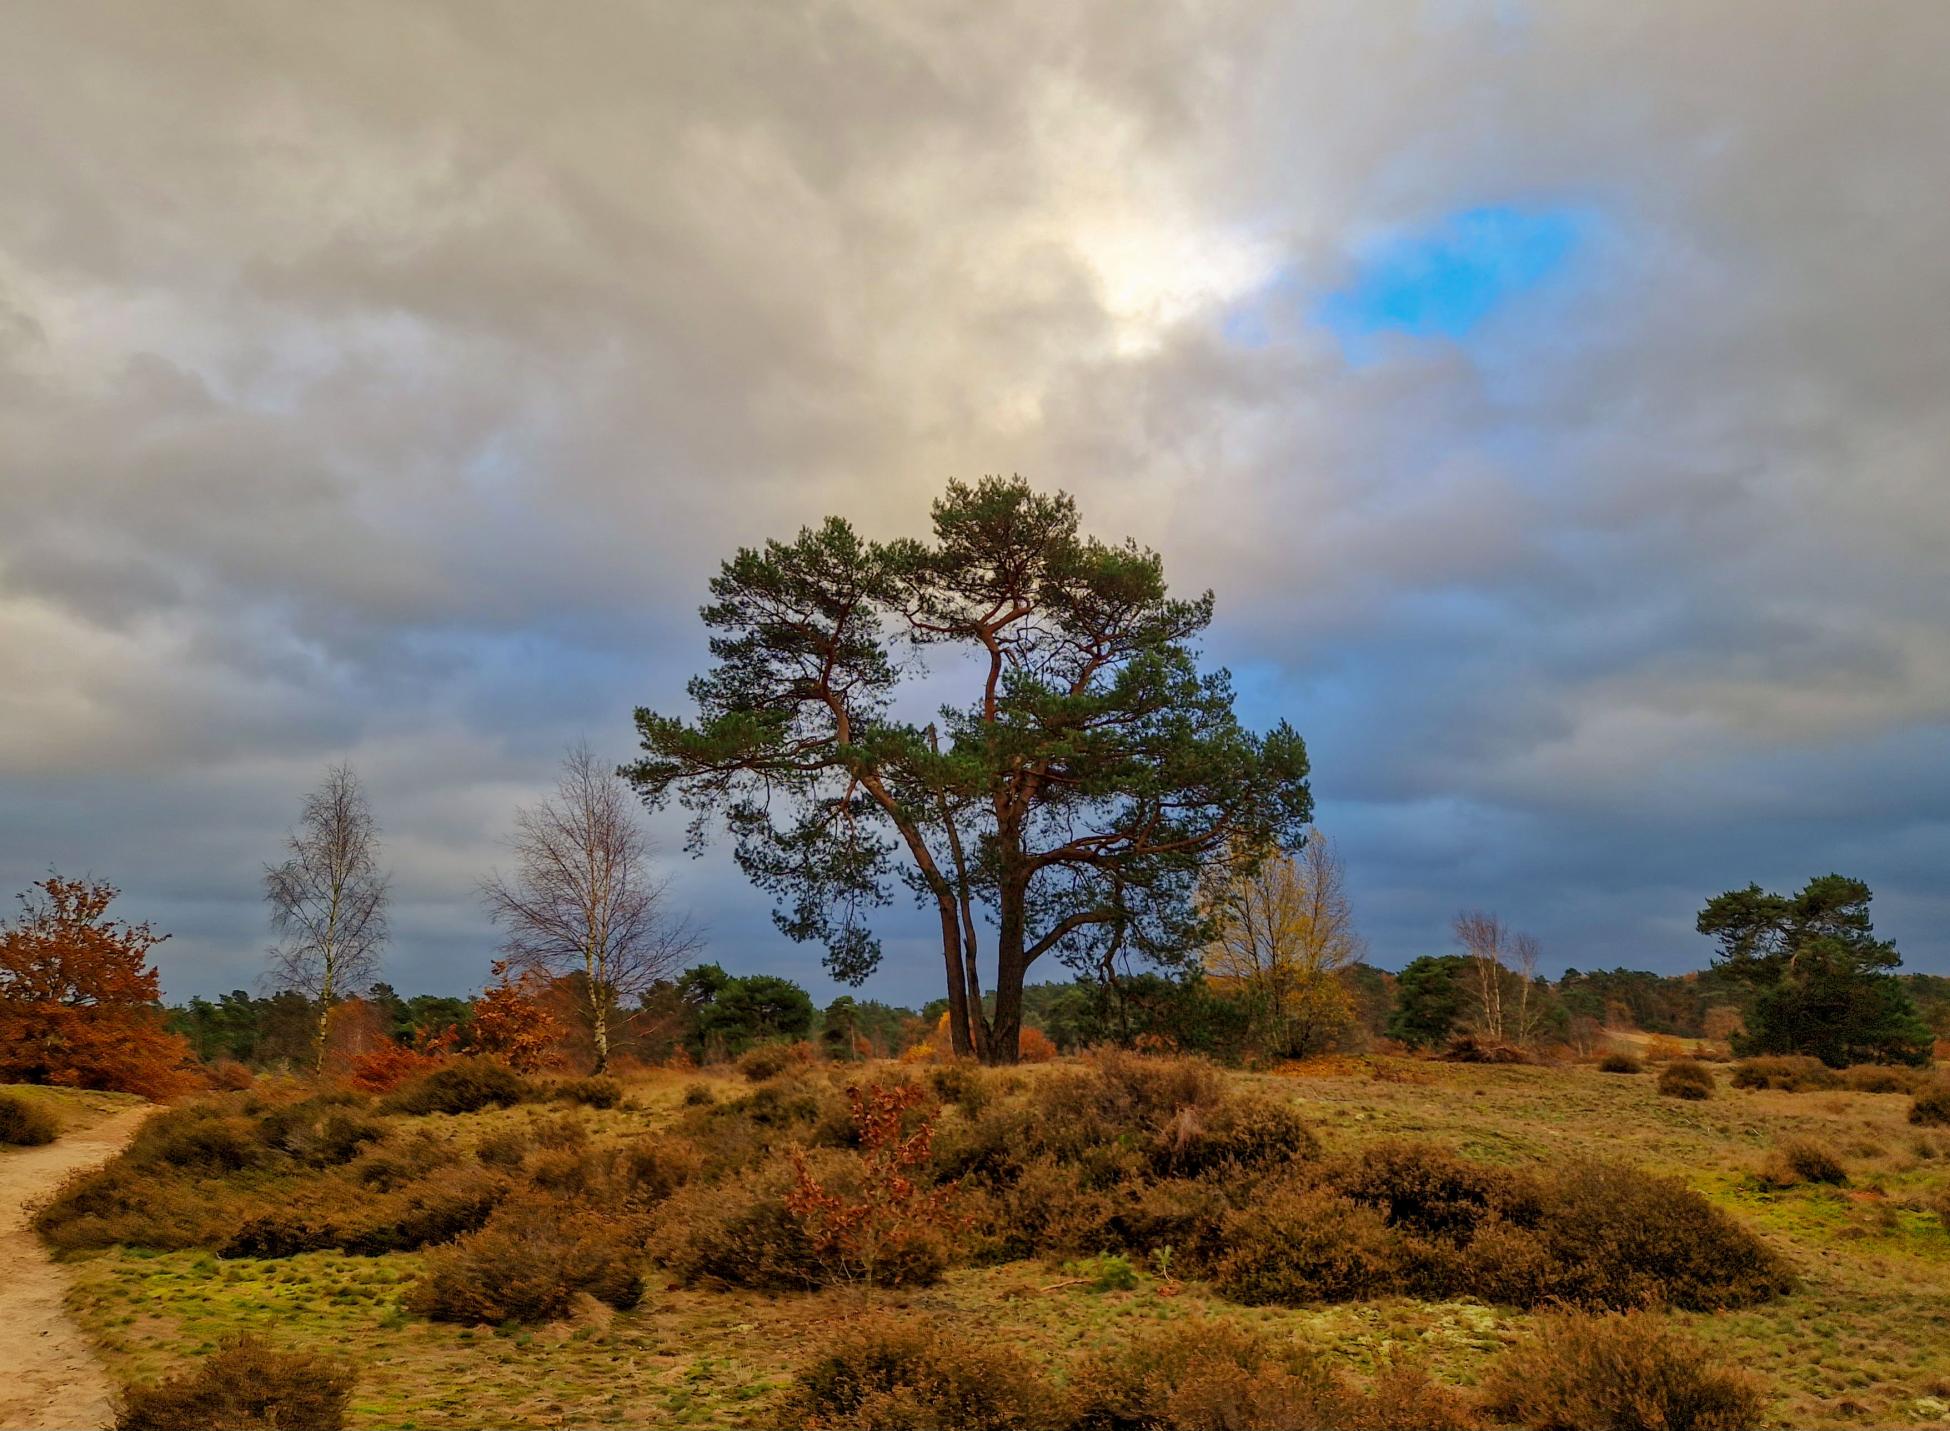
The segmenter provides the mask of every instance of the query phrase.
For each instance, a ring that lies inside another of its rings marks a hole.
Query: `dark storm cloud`
[[[401,895],[393,981],[452,988],[481,978],[490,937],[470,891],[566,739],[626,756],[632,705],[675,706],[704,649],[693,611],[718,557],[838,509],[877,534],[916,529],[943,477],[1009,470],[1078,492],[1092,526],[1162,548],[1178,584],[1219,590],[1213,653],[1235,666],[1252,717],[1292,716],[1314,745],[1323,824],[1342,832],[1371,943],[1388,962],[1438,947],[1458,905],[1489,905],[1545,936],[1554,962],[1687,966],[1702,955],[1689,914],[1715,888],[1842,867],[1867,877],[1912,963],[1947,968],[1950,517],[1941,456],[1950,448],[1950,187],[1941,182],[1950,10],[1914,4],[1101,6],[500,6],[63,5],[48,0],[0,14],[0,743],[0,880],[17,888],[52,863],[111,876],[177,936],[164,967],[174,992],[248,982],[263,943],[256,874],[326,761],[349,755],[374,788]],[[720,853],[674,871],[728,964],[810,974]],[[917,956],[883,990],[924,998],[930,963]]]

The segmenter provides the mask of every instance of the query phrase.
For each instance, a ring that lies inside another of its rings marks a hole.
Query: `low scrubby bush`
[[[533,1148],[533,1140],[526,1130],[511,1128],[496,1131],[480,1139],[475,1148],[476,1158],[485,1166],[511,1171],[520,1168]]]
[[[255,1337],[240,1337],[198,1362],[194,1369],[154,1384],[129,1386],[119,1399],[115,1424],[118,1431],[291,1431],[340,1431],[355,1378],[341,1358],[277,1351]]]
[[[480,1230],[429,1254],[422,1278],[407,1296],[408,1309],[434,1320],[471,1324],[538,1323],[566,1316],[581,1293],[622,1310],[636,1305],[644,1291],[632,1229],[624,1222],[588,1209],[530,1194],[501,1206]]]
[[[1927,1083],[1930,1076],[1928,1070],[1894,1065],[1865,1064],[1851,1066],[1842,1070],[1840,1076],[1843,1086],[1854,1092],[1912,1094]]]
[[[227,1104],[193,1104],[152,1114],[138,1130],[127,1151],[129,1161],[141,1165],[166,1167],[199,1174],[222,1175],[253,1167],[265,1161],[270,1151],[260,1136],[260,1126],[250,1118],[231,1113]]]
[[[1122,1346],[1087,1354],[1075,1364],[1067,1391],[1069,1424],[1078,1431],[1126,1431],[1130,1428],[1171,1428],[1175,1431],[1273,1431],[1277,1428],[1309,1428],[1313,1431],[1460,1431],[1478,1424],[1469,1399],[1406,1367],[1385,1369],[1369,1390],[1354,1386],[1317,1352],[1229,1322],[1195,1317],[1149,1332]]]
[[[613,1109],[621,1103],[623,1096],[622,1086],[615,1079],[603,1076],[561,1082],[551,1090],[551,1096],[556,1100],[602,1110]]]
[[[0,1092],[0,1144],[15,1146],[38,1146],[53,1142],[59,1134],[59,1124],[51,1110],[41,1103],[10,1093]]]
[[[1757,1237],[1682,1182],[1621,1166],[1590,1163],[1571,1166],[1551,1181],[1534,1232],[1549,1265],[1544,1295],[1591,1308],[1625,1308],[1661,1303],[1687,1310],[1706,1311],[1757,1304],[1792,1290],[1793,1278],[1785,1263]]]
[[[806,1068],[816,1061],[817,1053],[811,1044],[802,1042],[773,1042],[754,1047],[737,1060],[736,1067],[749,1081],[760,1082],[775,1078],[789,1071]]]
[[[1950,1126],[1950,1080],[1940,1080],[1919,1090],[1916,1094],[1908,1111],[1908,1121],[1912,1124],[1922,1126]]]
[[[686,1085],[682,1097],[682,1105],[687,1108],[706,1107],[713,1105],[717,1101],[715,1093],[708,1084],[699,1082]]]
[[[444,1167],[382,1195],[363,1191],[354,1183],[323,1179],[303,1195],[283,1198],[238,1221],[215,1245],[219,1257],[277,1258],[330,1249],[357,1255],[376,1256],[437,1245],[482,1227],[509,1190],[507,1183],[484,1172],[464,1167]]]
[[[318,1096],[272,1109],[260,1117],[257,1131],[260,1141],[270,1148],[316,1167],[340,1166],[356,1158],[365,1144],[382,1142],[388,1130],[384,1123],[370,1115],[364,1098],[350,1091]]]
[[[1593,1307],[1631,1307],[1658,1300],[1693,1310],[1746,1305],[1778,1295],[1792,1284],[1784,1264],[1750,1233],[1683,1184],[1623,1167],[1582,1163],[1543,1178],[1471,1163],[1439,1147],[1398,1141],[1328,1164],[1317,1177],[1261,1186],[1224,1219],[1211,1280],[1224,1295],[1243,1302],[1302,1305],[1389,1293],[1436,1299],[1461,1296],[1522,1306],[1557,1300]]]
[[[1532,1055],[1522,1048],[1476,1034],[1464,1033],[1452,1037],[1440,1057],[1447,1062],[1482,1064],[1528,1064],[1534,1062]]]
[[[911,1431],[912,1427],[964,1428],[968,1431],[1025,1431],[1062,1424],[1056,1392],[1022,1360],[995,1338],[971,1337],[921,1318],[876,1315],[862,1318],[843,1329],[821,1355],[800,1370],[781,1407],[781,1424],[869,1431]]]
[[[463,1058],[405,1083],[388,1096],[383,1105],[386,1109],[413,1115],[471,1113],[490,1107],[506,1107],[527,1101],[534,1096],[530,1083],[504,1064],[484,1057]]]
[[[1324,1187],[1292,1183],[1264,1193],[1225,1218],[1220,1238],[1226,1250],[1213,1273],[1214,1286],[1229,1299],[1249,1304],[1300,1305],[1358,1299],[1397,1289],[1401,1270],[1398,1241],[1390,1236],[1382,1214]]]
[[[665,1200],[702,1173],[705,1167],[705,1157],[697,1146],[681,1136],[662,1134],[645,1137],[624,1149],[618,1158],[617,1175],[624,1197],[638,1204],[653,1204]]]
[[[34,1216],[33,1227],[50,1246],[63,1252],[96,1249],[122,1244],[167,1250],[213,1245],[236,1223],[238,1200],[217,1195],[180,1179],[162,1176],[129,1160],[125,1154],[102,1169],[80,1172],[69,1178]]]
[[[1614,1051],[1606,1054],[1600,1061],[1598,1067],[1601,1072],[1616,1074],[1634,1075],[1643,1072],[1643,1065],[1637,1056],[1627,1051]]]
[[[1824,1144],[1808,1138],[1793,1138],[1783,1142],[1772,1151],[1764,1161],[1758,1175],[1761,1182],[1770,1186],[1783,1187],[1803,1182],[1837,1185],[1847,1183],[1847,1171],[1840,1158]]]
[[[1762,1425],[1765,1397],[1761,1383],[1745,1371],[1716,1364],[1703,1346],[1645,1311],[1602,1314],[1559,1313],[1540,1319],[1535,1337],[1505,1354],[1493,1367],[1484,1389],[1485,1404],[1533,1431],[1745,1431]]]
[[[1840,1077],[1817,1058],[1800,1055],[1765,1055],[1742,1059],[1736,1063],[1730,1076],[1732,1086],[1745,1089],[1771,1089],[1796,1092],[1831,1090],[1840,1085]]]
[[[1712,1072],[1705,1064],[1690,1058],[1674,1059],[1661,1070],[1656,1089],[1661,1095],[1688,1100],[1702,1100],[1712,1097],[1716,1085]]]

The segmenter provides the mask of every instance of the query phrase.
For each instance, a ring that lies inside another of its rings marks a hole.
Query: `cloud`
[[[1457,905],[1487,905],[1545,934],[1558,962],[1697,963],[1689,913],[1715,888],[1844,866],[1870,879],[1912,964],[1950,968],[1939,893],[1950,833],[1930,812],[1950,733],[1949,511],[1950,389],[1950,199],[1939,179],[1950,11],[1758,1],[1662,11],[1466,3],[1381,7],[1308,7],[712,6],[551,14],[495,4],[305,8],[15,5],[0,17],[0,190],[0,875],[19,888],[53,862],[119,879],[131,909],[179,930],[164,967],[174,993],[247,980],[264,937],[256,877],[324,764],[349,755],[372,786],[398,874],[396,985],[458,988],[481,979],[492,937],[471,894],[520,803],[577,734],[622,759],[635,704],[674,708],[705,653],[694,609],[722,555],[839,510],[876,534],[915,531],[945,477],[1008,470],[1078,493],[1091,527],[1161,548],[1177,584],[1219,592],[1212,653],[1236,666],[1254,719],[1289,715],[1313,742],[1323,823],[1340,830],[1376,955],[1394,961],[1437,946]],[[679,870],[726,963],[813,976],[720,852]],[[923,999],[935,976],[919,956],[880,992]]]

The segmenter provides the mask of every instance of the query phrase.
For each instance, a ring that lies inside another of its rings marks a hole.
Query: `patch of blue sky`
[[[1580,243],[1588,220],[1576,209],[1490,205],[1453,213],[1424,230],[1388,235],[1356,255],[1354,276],[1347,286],[1324,296],[1315,306],[1314,318],[1347,342],[1391,331],[1424,338],[1464,339],[1493,315],[1562,271]]]

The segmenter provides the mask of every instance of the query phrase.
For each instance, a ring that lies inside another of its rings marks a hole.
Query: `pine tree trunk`
[[[1005,880],[999,892],[998,946],[995,991],[995,1012],[984,1057],[985,1062],[995,1065],[1015,1064],[1019,1057],[1023,988],[1026,971],[1025,950],[1025,912],[1026,890],[1014,881]]]
[[[958,1058],[974,1057],[976,1050],[970,1028],[970,1019],[964,978],[959,915],[953,896],[944,890],[936,890],[938,910],[941,923],[952,1053]]]

